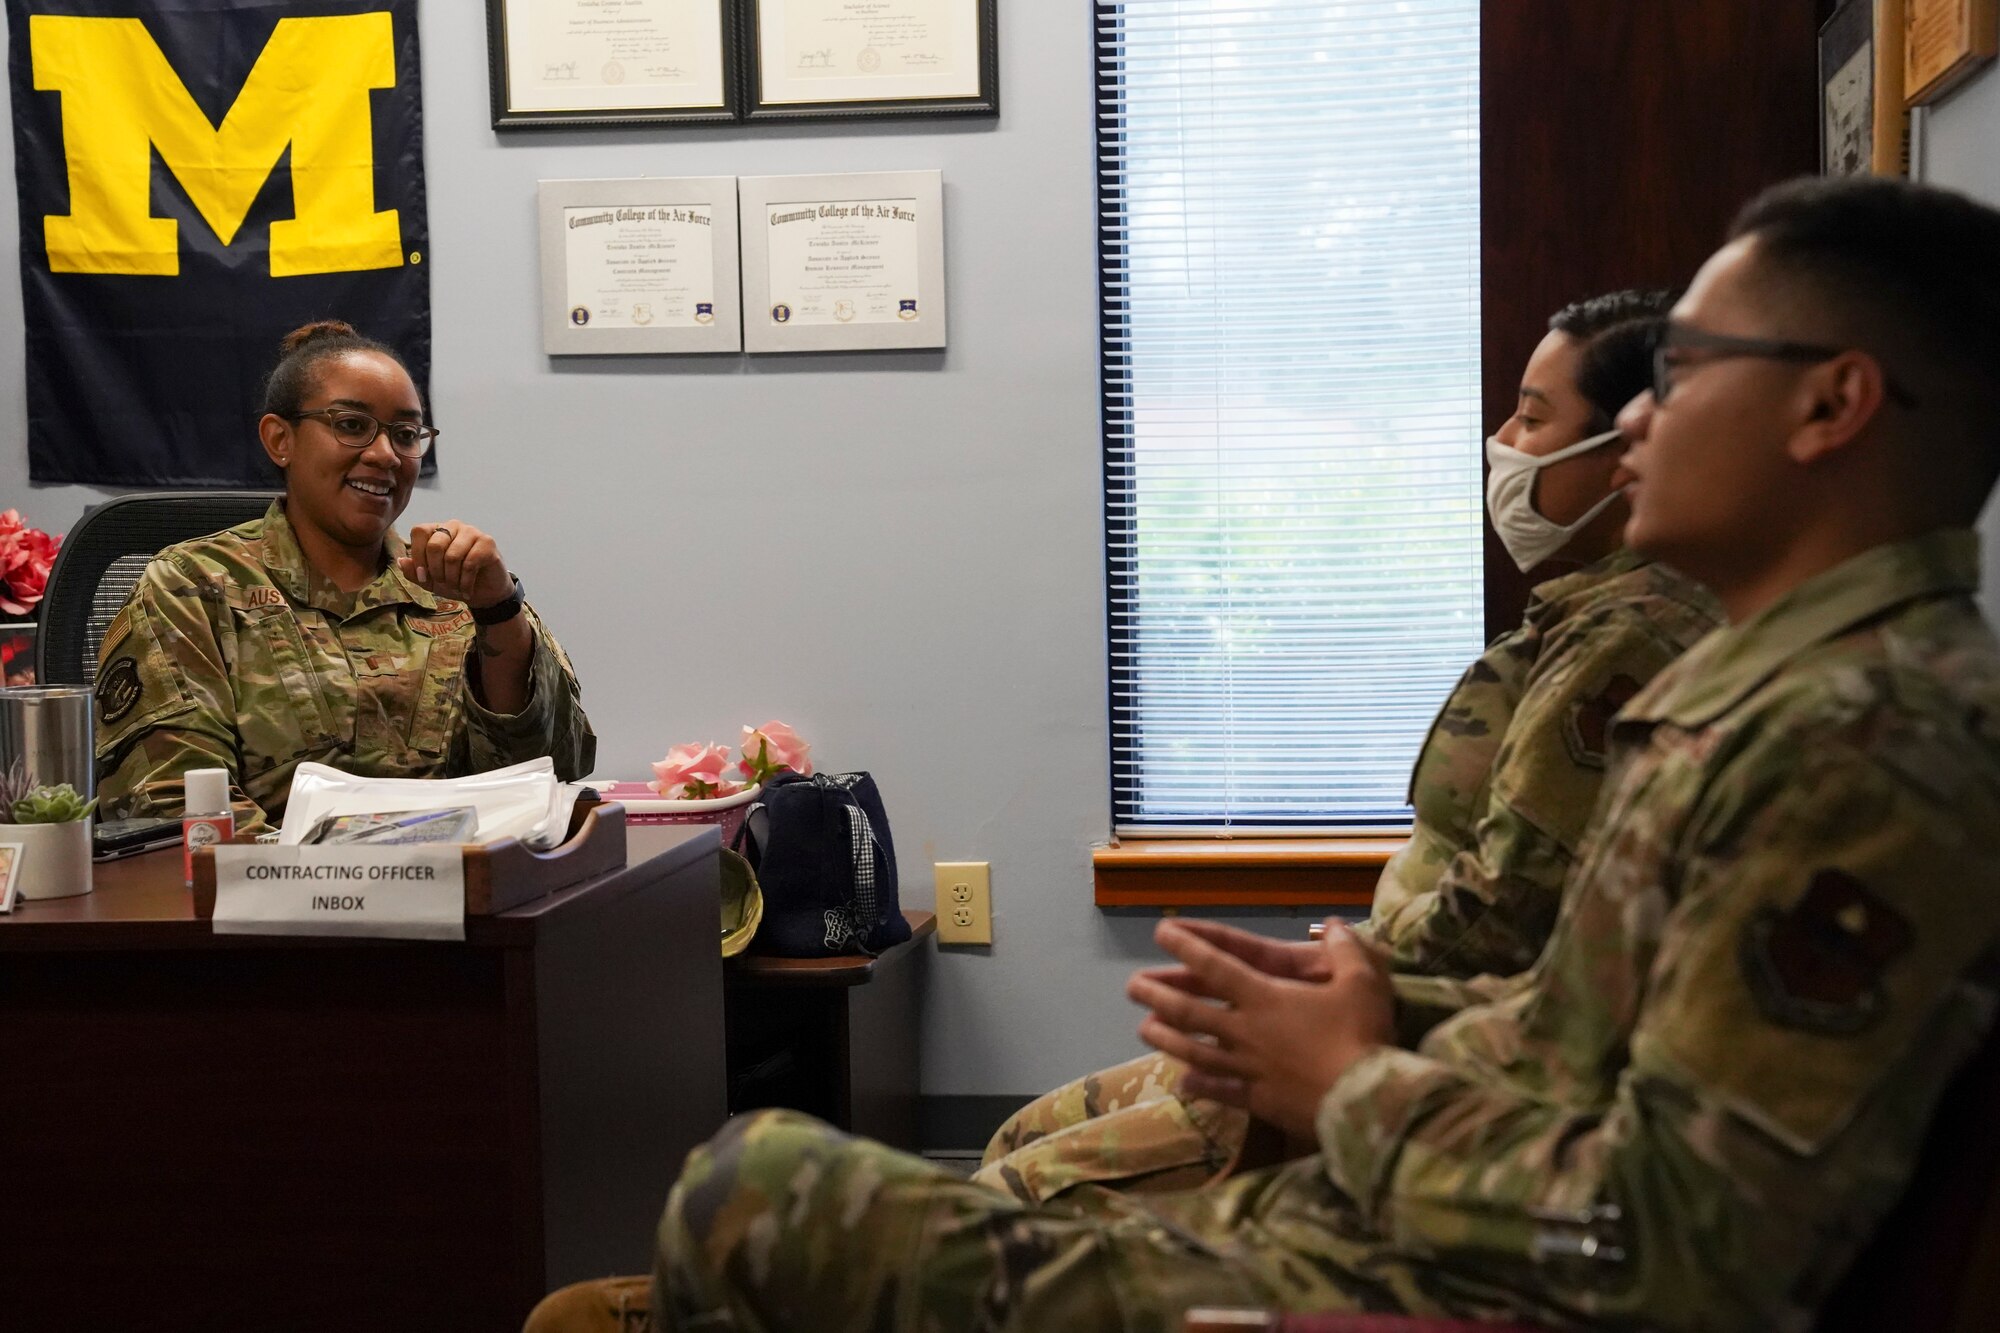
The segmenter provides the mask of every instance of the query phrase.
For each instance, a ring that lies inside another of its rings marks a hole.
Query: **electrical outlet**
[[[939,944],[992,944],[992,933],[989,862],[947,863],[934,864]]]

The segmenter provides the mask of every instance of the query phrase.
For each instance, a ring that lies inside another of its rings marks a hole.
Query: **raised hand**
[[[475,610],[495,605],[513,595],[512,578],[492,536],[458,519],[436,524],[419,524],[412,528],[408,549],[398,564],[403,575],[437,596],[462,601]]]

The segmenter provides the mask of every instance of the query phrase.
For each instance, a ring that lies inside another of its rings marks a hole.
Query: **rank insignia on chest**
[[[1914,936],[1908,921],[1851,874],[1830,868],[1816,871],[1803,896],[1789,908],[1766,907],[1750,921],[1742,941],[1741,958],[1749,988],[1765,1016],[1784,1026],[1831,1035],[1848,1035],[1863,1030],[1879,1016],[1886,1002],[1880,982],[1890,963],[1910,948]]]

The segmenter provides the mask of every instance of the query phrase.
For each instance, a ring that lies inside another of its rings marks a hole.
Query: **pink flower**
[[[12,616],[28,615],[43,597],[49,573],[61,539],[25,526],[17,510],[10,509],[0,513],[0,612]]]
[[[759,783],[767,781],[779,771],[788,770],[801,775],[811,775],[810,746],[787,724],[774,720],[757,727],[744,726],[741,747],[742,758],[737,768],[746,778]]]
[[[656,778],[647,785],[669,799],[706,799],[729,795],[743,790],[743,785],[723,776],[729,761],[729,748],[716,743],[679,745],[671,748],[664,759],[651,765]]]

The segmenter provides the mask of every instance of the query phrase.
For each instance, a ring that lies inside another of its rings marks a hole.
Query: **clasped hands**
[[[398,562],[402,574],[435,595],[463,602],[475,610],[497,605],[512,595],[513,581],[492,536],[458,519],[436,524],[419,524],[412,528],[407,550]]]
[[[1138,1029],[1143,1041],[1190,1067],[1182,1088],[1190,1095],[1241,1107],[1297,1139],[1312,1140],[1319,1102],[1347,1068],[1369,1051],[1394,1042],[1393,997],[1387,973],[1367,946],[1339,920],[1329,920],[1323,940],[1282,942],[1210,921],[1170,918],[1155,928],[1155,942],[1178,963],[1138,971],[1127,984],[1127,997],[1150,1011]]]

